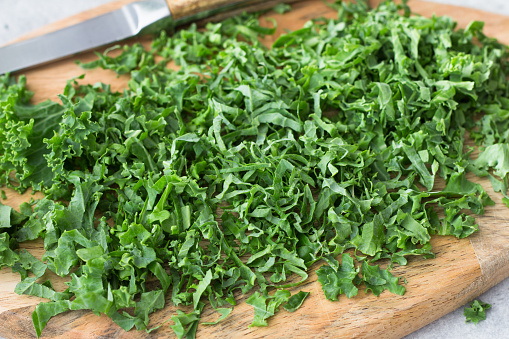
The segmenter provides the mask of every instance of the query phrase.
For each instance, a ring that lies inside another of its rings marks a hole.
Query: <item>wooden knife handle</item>
[[[212,11],[216,9],[242,2],[237,0],[167,0],[172,16],[176,21],[183,18],[190,17],[200,14]]]
[[[296,2],[300,0],[166,0],[169,6],[173,20],[188,22],[197,19],[211,18],[222,19],[225,17],[225,13],[221,14],[222,12],[226,12],[230,15],[238,14],[244,11],[252,12],[271,8],[279,3],[285,3]]]

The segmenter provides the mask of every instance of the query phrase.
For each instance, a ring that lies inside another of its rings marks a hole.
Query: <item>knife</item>
[[[246,9],[257,10],[268,8],[279,2],[291,2],[295,0],[191,0],[143,0],[127,4],[116,10],[59,30],[36,37],[0,47],[0,75],[56,60],[84,51],[126,39],[137,35],[154,33],[164,29],[170,29],[177,26],[225,12],[234,14]]]

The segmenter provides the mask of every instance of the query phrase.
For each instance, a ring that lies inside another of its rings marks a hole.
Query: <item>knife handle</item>
[[[227,7],[233,3],[237,3],[240,1],[230,0],[167,0],[168,5],[172,14],[172,18],[177,20],[189,17],[192,17],[196,15],[205,16],[207,12],[211,12],[219,8]]]
[[[184,23],[188,23],[194,20],[198,20],[206,18],[212,18],[213,21],[222,20],[228,16],[242,13],[244,11],[250,12],[263,10],[272,8],[279,3],[288,3],[297,2],[300,0],[166,0],[172,14],[172,18],[177,22]]]

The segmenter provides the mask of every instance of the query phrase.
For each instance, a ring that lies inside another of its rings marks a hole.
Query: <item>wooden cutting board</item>
[[[481,183],[495,202],[495,206],[487,208],[485,215],[476,218],[481,230],[468,239],[459,240],[452,237],[432,237],[432,243],[436,255],[435,259],[410,258],[408,266],[397,266],[392,274],[407,277],[406,294],[400,297],[386,291],[378,297],[361,292],[351,300],[341,296],[339,303],[326,300],[314,272],[320,263],[312,267],[308,282],[292,291],[304,290],[312,293],[297,312],[291,313],[282,310],[269,320],[269,326],[265,328],[249,328],[253,315],[253,309],[243,301],[247,298],[241,298],[229,318],[215,326],[199,325],[197,338],[237,338],[241,337],[258,338],[338,338],[367,337],[386,338],[401,337],[414,331],[464,304],[509,276],[509,209],[502,204],[500,195],[494,193],[488,181],[470,177],[473,181]],[[169,321],[150,334],[135,331],[125,332],[105,316],[97,316],[88,311],[71,311],[52,318],[43,332],[43,338],[163,338],[174,337]],[[68,79],[87,73],[82,83],[106,82],[111,84],[113,90],[121,90],[126,85],[127,77],[123,76],[118,77],[110,71],[94,70],[85,72],[73,63],[74,58],[70,58],[26,71],[29,89],[35,91],[34,103],[47,99],[57,100],[56,95],[62,91]],[[20,296],[12,292],[20,278],[8,269],[2,269],[0,273],[0,337],[11,338],[35,338],[35,332],[32,325],[31,314],[36,304],[45,300],[30,296]],[[410,0],[409,4],[414,12],[427,16],[435,15],[448,15],[458,21],[460,27],[464,27],[472,20],[486,21],[485,33],[509,45],[509,18],[476,10]],[[334,17],[336,13],[319,1],[304,1],[294,5],[294,11],[283,15],[269,14],[278,21],[278,35],[286,28],[296,29],[312,18],[321,16]],[[39,31],[38,33],[67,25],[112,9],[124,1],[120,1],[96,10],[87,12]],[[150,326],[162,324],[177,312],[174,306],[168,306],[152,315]],[[22,202],[31,199],[30,191],[21,196],[12,191],[7,191],[8,199],[1,202],[16,208]],[[33,241],[21,245],[40,259],[43,251],[42,241]],[[202,321],[214,321],[218,315],[210,308],[205,308]],[[65,289],[64,280],[47,273],[57,290]],[[78,57],[85,62],[94,59],[93,53],[84,53]],[[149,45],[150,39],[146,38],[132,39]]]

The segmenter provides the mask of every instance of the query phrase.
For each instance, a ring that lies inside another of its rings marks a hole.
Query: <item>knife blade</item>
[[[0,47],[0,75],[20,70],[66,57],[102,46],[121,41],[134,36],[151,33],[170,28],[224,12],[237,10],[250,7],[256,9],[267,8],[279,2],[291,2],[296,0],[273,0],[269,1],[257,0],[143,0],[126,4],[121,8],[68,27],[36,37]]]

